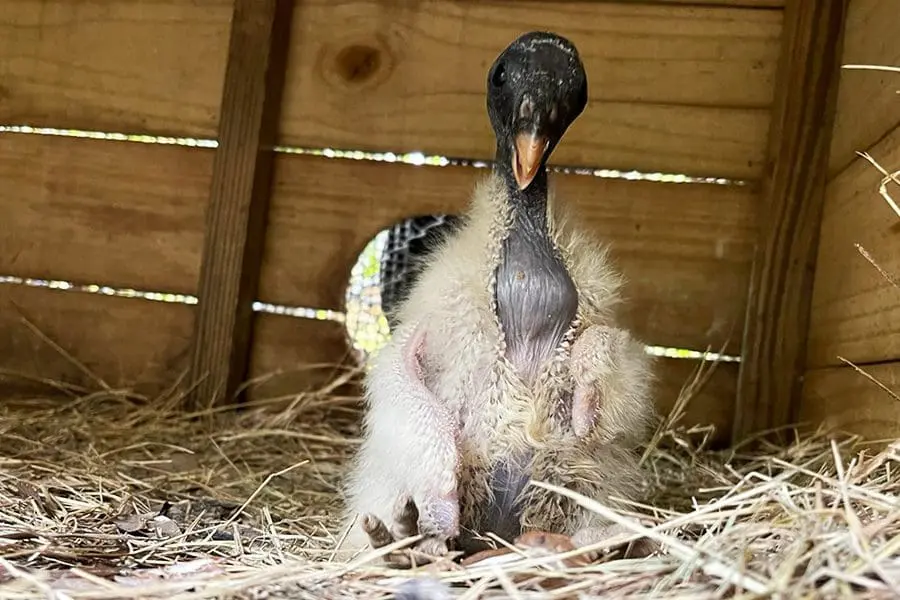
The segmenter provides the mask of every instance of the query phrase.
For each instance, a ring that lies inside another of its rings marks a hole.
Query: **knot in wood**
[[[352,44],[341,49],[335,56],[334,65],[338,75],[347,83],[353,85],[359,85],[371,80],[381,67],[383,60],[383,52],[379,49],[368,45],[358,44]]]

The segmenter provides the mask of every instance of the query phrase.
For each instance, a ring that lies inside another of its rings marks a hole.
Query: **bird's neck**
[[[530,185],[525,190],[520,190],[512,170],[512,153],[504,145],[500,145],[496,153],[494,170],[502,177],[506,190],[507,201],[514,210],[516,217],[515,222],[527,221],[531,229],[549,234],[547,225],[548,181],[546,165],[542,164],[538,169]]]
[[[512,211],[512,218],[501,246],[495,273],[494,293],[497,315],[506,343],[507,358],[526,381],[533,381],[558,346],[573,320],[577,309],[577,290],[558,250],[552,240],[548,225],[548,194],[547,169],[542,165],[526,190],[519,190],[512,172],[511,158],[498,149],[495,170],[501,175],[506,187],[506,199]]]

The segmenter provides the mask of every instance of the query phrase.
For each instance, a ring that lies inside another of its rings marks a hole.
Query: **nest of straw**
[[[777,445],[762,438],[727,451],[710,449],[713,428],[681,425],[686,406],[711,371],[705,366],[687,386],[644,450],[643,461],[651,475],[646,502],[618,512],[594,500],[553,487],[632,532],[579,551],[537,556],[520,551],[467,567],[439,563],[414,570],[392,570],[375,563],[391,546],[342,564],[331,560],[339,529],[340,479],[359,436],[361,399],[337,392],[361,375],[357,370],[340,373],[327,388],[297,396],[185,414],[177,396],[149,399],[107,389],[92,393],[54,382],[69,398],[0,401],[0,597],[5,599],[234,598],[391,598],[526,598],[626,598],[813,597],[894,598],[900,595],[900,441],[873,449],[855,437],[791,432],[791,442]],[[650,538],[661,549],[650,557],[626,560],[616,548],[637,538]],[[900,214],[885,186],[900,179],[864,155],[884,175],[879,194]],[[858,250],[896,287],[900,287],[860,246]],[[593,562],[573,560],[579,552],[601,556]]]
[[[0,598],[387,598],[415,586],[423,597],[488,598],[645,597],[649,594],[683,598],[766,595],[879,597],[896,594],[900,575],[897,464],[900,446],[866,452],[858,440],[812,435],[779,447],[765,443],[721,452],[706,448],[712,428],[680,426],[680,418],[703,374],[689,385],[643,455],[652,478],[647,503],[618,513],[586,497],[578,500],[635,533],[594,548],[602,557],[593,563],[565,561],[566,555],[509,555],[500,563],[442,569],[440,564],[407,571],[378,566],[374,552],[347,564],[329,560],[339,532],[340,476],[359,438],[360,398],[334,392],[357,373],[347,372],[331,387],[292,398],[184,415],[176,402],[105,391],[67,399],[6,401],[0,411]],[[622,559],[614,544],[643,536],[660,543],[662,550],[646,559]]]

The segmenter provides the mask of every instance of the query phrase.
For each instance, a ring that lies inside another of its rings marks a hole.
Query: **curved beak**
[[[514,175],[520,190],[527,188],[534,178],[539,168],[549,146],[549,139],[545,136],[534,133],[519,133],[515,139],[515,146],[512,159]]]

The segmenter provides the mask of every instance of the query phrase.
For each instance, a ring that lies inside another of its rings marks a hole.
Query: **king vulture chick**
[[[562,486],[616,507],[615,497],[633,499],[640,493],[642,478],[635,449],[646,438],[653,415],[651,360],[640,343],[613,322],[623,280],[610,263],[606,251],[568,219],[548,190],[547,160],[571,124],[585,109],[588,96],[586,75],[576,47],[566,38],[547,32],[529,32],[515,39],[495,60],[487,76],[487,110],[496,138],[495,164],[489,176],[476,186],[463,224],[433,252],[398,311],[391,340],[379,351],[365,380],[364,437],[346,480],[349,528],[340,552],[381,546],[415,534],[423,537],[411,548],[434,558],[457,548],[467,555],[486,548],[482,536],[490,531],[511,543],[526,531],[566,536],[577,546],[593,543],[611,534],[608,524],[570,499],[527,484],[532,479]]]

